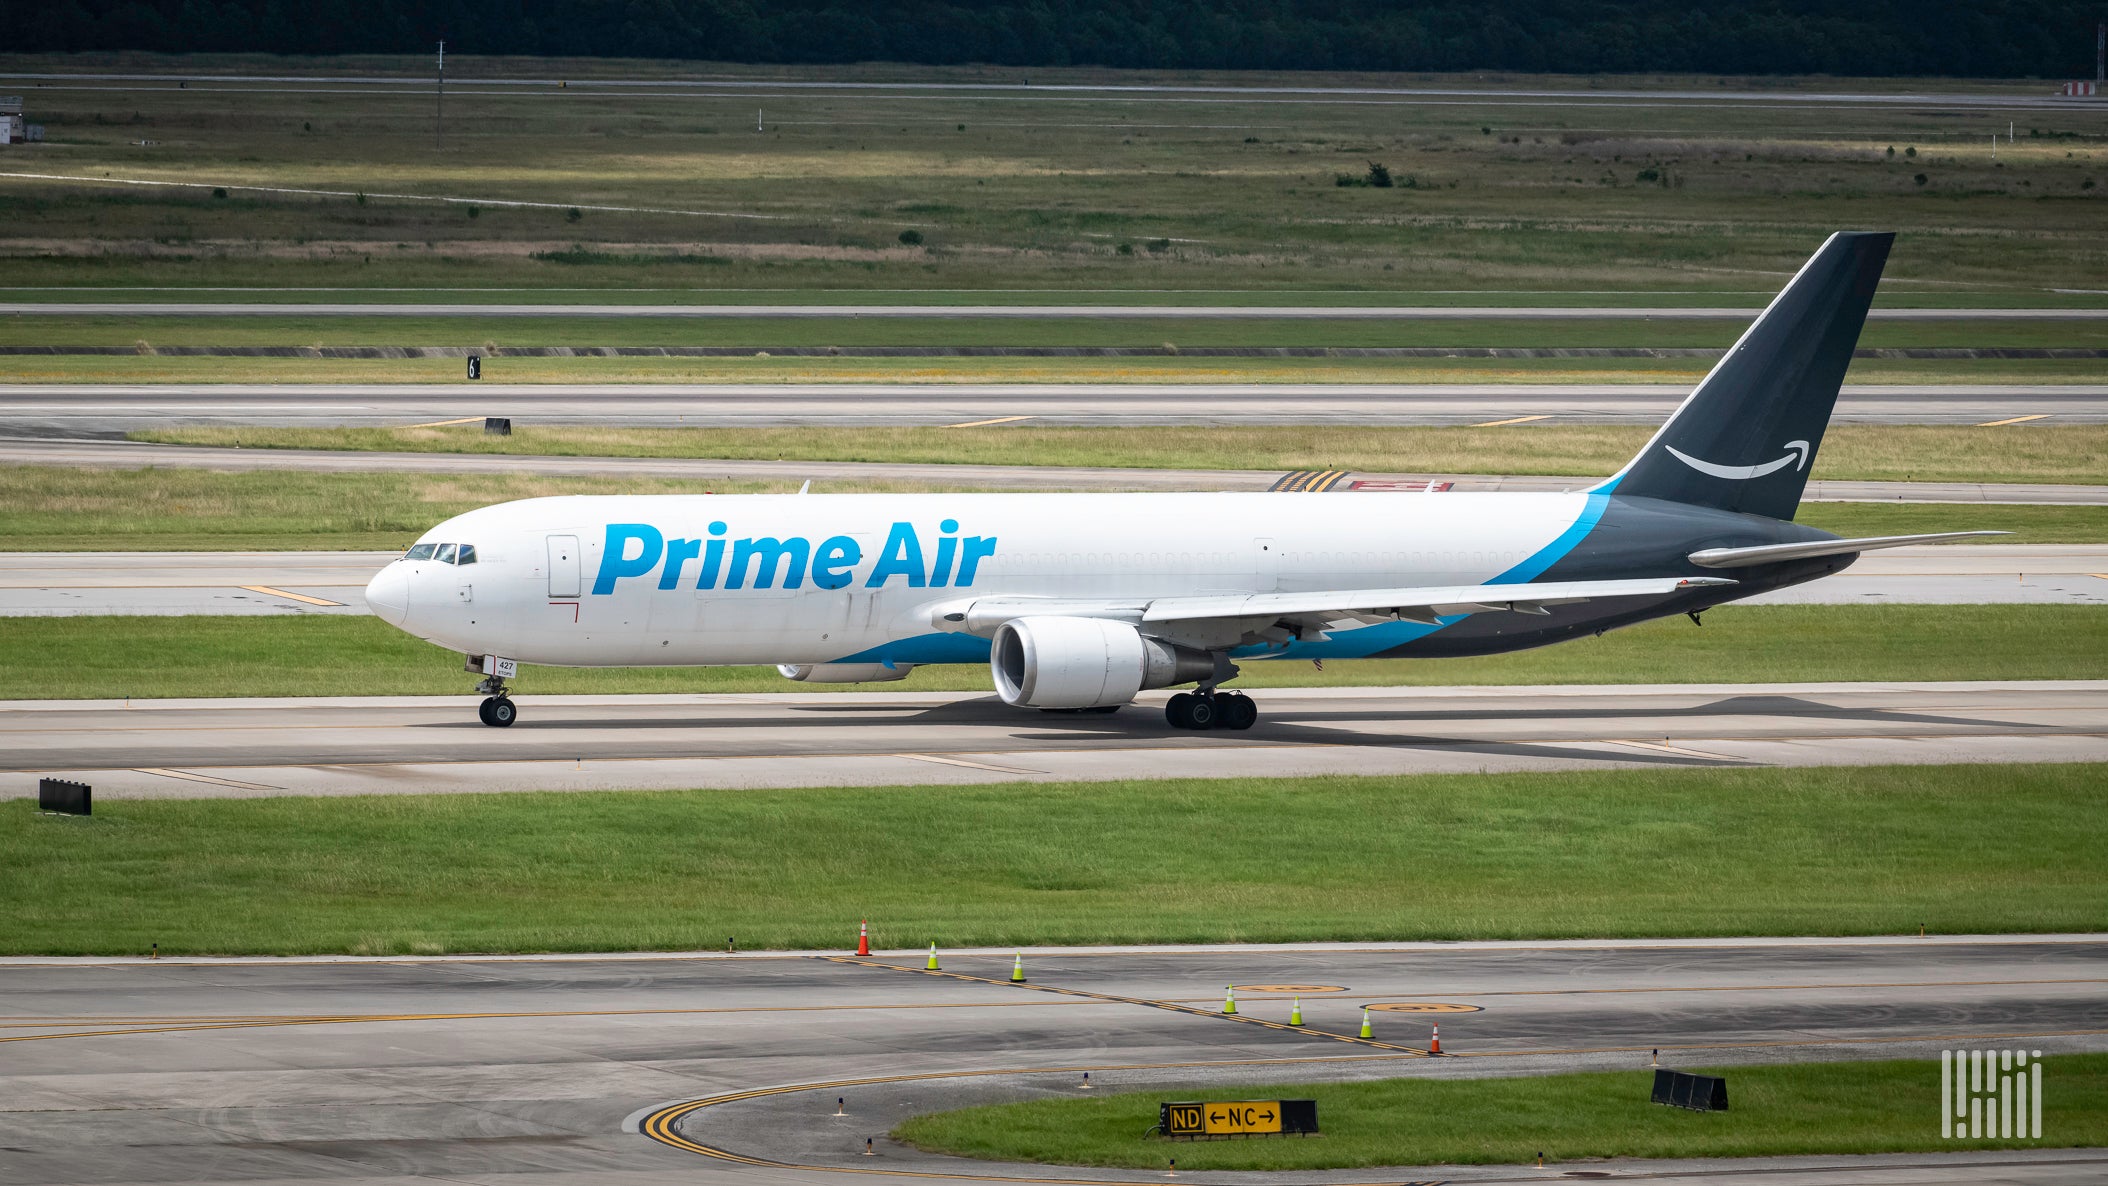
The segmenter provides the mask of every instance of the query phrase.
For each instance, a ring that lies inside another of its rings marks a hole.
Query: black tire
[[[1186,727],[1196,730],[1207,730],[1220,727],[1221,721],[1221,711],[1218,705],[1218,698],[1212,695],[1195,695],[1186,710],[1185,716],[1189,723]]]
[[[491,706],[495,698],[487,697],[478,705],[478,716],[480,721],[487,726],[492,725],[491,712]]]
[[[1258,720],[1258,710],[1256,704],[1250,697],[1240,694],[1218,695],[1217,704],[1220,715],[1219,727],[1239,731],[1250,729]]]
[[[493,697],[485,702],[488,709],[485,723],[494,727],[510,727],[517,718],[517,708],[508,697]]]
[[[1192,693],[1175,693],[1167,702],[1165,709],[1166,719],[1173,728],[1188,729],[1194,728],[1187,714],[1188,707],[1196,698]]]

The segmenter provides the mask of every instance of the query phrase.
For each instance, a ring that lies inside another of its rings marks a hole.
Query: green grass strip
[[[2045,1058],[2042,1139],[1941,1139],[1939,1124],[1940,1067],[1936,1059],[1705,1068],[1727,1079],[1731,1107],[1723,1113],[1699,1113],[1650,1103],[1652,1072],[1641,1070],[1494,1079],[1405,1078],[1367,1082],[1158,1091],[984,1106],[916,1117],[898,1126],[892,1135],[925,1150],[1005,1161],[1157,1169],[1176,1157],[1181,1171],[1337,1169],[1440,1164],[1529,1164],[1542,1152],[1548,1164],[1599,1158],[1757,1157],[2095,1146],[2108,1142],[2108,1054],[2058,1054]],[[1192,1142],[1145,1138],[1163,1100],[1316,1099],[1323,1137]]]
[[[372,428],[189,427],[132,432],[135,440],[181,444],[370,451],[586,456],[617,456],[1231,470],[1347,469],[1368,472],[1531,474],[1600,477],[1614,472],[1652,437],[1653,427],[1591,424],[1492,428],[1357,425],[1048,427],[1013,424],[970,429],[927,427],[640,428],[522,424],[508,437],[487,437],[479,426]],[[1828,431],[1813,476],[1820,480],[1983,481],[2099,484],[2108,480],[2108,425],[2070,425],[2051,428],[1839,425]]]
[[[1747,683],[1884,680],[2093,679],[2108,671],[2108,614],[2093,606],[1730,606],[1708,611],[1702,628],[1678,617],[1529,651],[1475,658],[1336,661],[1319,671],[1304,661],[1257,661],[1244,664],[1240,686],[1252,688],[1307,686],[1737,682]],[[467,694],[470,685],[457,656],[366,616],[304,615],[264,617],[203,616],[0,617],[0,645],[16,695],[52,699],[247,696]],[[840,686],[790,684],[769,667],[637,668],[578,669],[522,666],[518,694],[747,692],[839,690]],[[924,667],[884,690],[990,690],[989,672],[979,664]]]
[[[29,799],[0,803],[0,899],[39,904],[0,915],[0,953],[180,953],[413,952],[689,949],[736,936],[744,948],[843,948],[866,917],[880,946],[1727,935],[2086,931],[2108,926],[2108,767],[2096,765],[1583,771],[1579,773],[744,791],[621,792],[102,802],[92,818],[40,816]]]

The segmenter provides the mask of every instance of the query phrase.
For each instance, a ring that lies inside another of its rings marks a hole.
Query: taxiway
[[[1197,383],[935,384],[507,384],[494,374],[482,384],[332,384],[0,385],[0,434],[75,436],[173,424],[248,424],[309,427],[403,425],[502,416],[520,423],[706,427],[800,424],[954,426],[1018,417],[1056,425],[1228,424],[1482,424],[1535,416],[1562,423],[1661,423],[1690,392],[1682,385],[1531,384],[1388,384],[1378,385]],[[1832,422],[1850,424],[1979,424],[2030,416],[2057,423],[2108,423],[2108,384],[1863,385],[1844,387]]]
[[[26,795],[40,775],[86,781],[105,799],[564,790],[786,787],[1564,770],[1633,767],[2108,761],[2108,681],[1254,689],[1263,714],[1250,732],[1183,733],[1166,725],[1159,691],[1114,714],[1063,714],[1013,710],[988,693],[855,691],[674,695],[536,696],[523,680],[518,725],[498,730],[477,723],[474,696],[0,702],[0,785]]]
[[[1096,1091],[1233,1092],[1243,1085],[1406,1076],[1454,1078],[1587,1069],[1647,1074],[1653,1051],[1670,1067],[1872,1058],[1925,1058],[1931,1100],[1942,1047],[2029,1047],[2045,1054],[2052,1084],[2059,1053],[2108,1048],[2108,935],[1026,949],[1027,985],[1004,984],[1012,949],[945,952],[940,974],[923,972],[919,952],[484,958],[0,961],[0,1036],[8,1055],[0,1093],[0,1182],[10,1186],[209,1182],[386,1184],[433,1180],[554,1184],[805,1186],[861,1181],[1162,1182],[1162,1174],[975,1162],[920,1153],[885,1136],[908,1115],[973,1103],[1078,1095],[1086,1071]],[[2104,1150],[2047,1149],[1999,1152],[1586,1164],[1590,1173],[1673,1182],[2081,1184],[2108,1173]],[[1195,1177],[1202,1182],[1301,1184],[1559,1181],[1574,1165],[1554,1164]],[[707,943],[738,925],[698,902],[680,904]],[[1238,1018],[1216,1013],[1225,983],[1241,986]],[[1426,1056],[1429,1022],[1441,1023],[1444,1058]],[[1356,1038],[1361,1007],[1373,1007],[1375,1037]],[[1290,995],[1301,996],[1306,1025],[1286,1026]],[[872,920],[882,946],[916,943]]]

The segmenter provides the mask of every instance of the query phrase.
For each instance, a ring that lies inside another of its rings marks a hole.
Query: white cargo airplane
[[[1470,655],[1533,647],[1710,606],[1834,573],[1864,550],[1997,532],[1844,539],[1791,523],[1894,236],[1839,232],[1825,243],[1644,448],[1620,473],[1576,493],[1366,493],[1318,499],[1269,493],[588,496],[528,499],[475,510],[438,525],[370,582],[365,599],[385,621],[468,657],[486,725],[509,726],[517,715],[507,684],[520,662],[569,666],[776,664],[788,679],[818,683],[896,681],[923,663],[989,663],[997,693],[1010,706],[1112,712],[1144,689],[1197,684],[1169,699],[1167,719],[1179,729],[1250,728],[1258,713],[1249,697],[1222,689],[1244,661]]]

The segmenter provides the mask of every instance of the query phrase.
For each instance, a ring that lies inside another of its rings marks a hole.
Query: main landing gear
[[[1166,720],[1175,728],[1200,731],[1214,729],[1248,730],[1256,723],[1258,712],[1255,702],[1241,692],[1199,691],[1172,695],[1166,705]]]
[[[479,683],[474,690],[490,694],[479,704],[478,717],[484,725],[494,727],[509,727],[517,719],[517,708],[509,696],[509,692],[502,679],[491,675]]]

